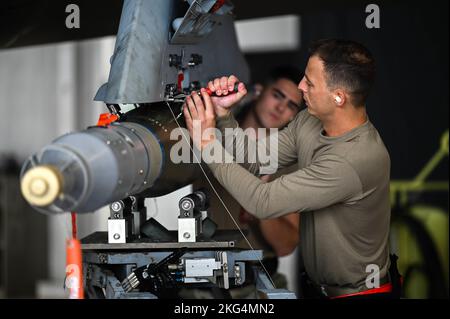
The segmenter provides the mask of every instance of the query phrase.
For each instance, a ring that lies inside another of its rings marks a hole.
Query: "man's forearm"
[[[253,174],[258,174],[263,175],[275,173],[278,169],[291,164],[296,160],[296,148],[293,139],[293,129],[290,127],[281,131],[273,132],[268,136],[256,140],[257,133],[251,129],[242,130],[231,112],[227,116],[216,118],[216,127],[221,131],[221,136],[216,137],[228,153],[233,156],[236,162]]]
[[[229,163],[207,163],[216,178],[245,209],[259,218],[264,218],[275,217],[283,215],[283,211],[273,211],[272,205],[267,205],[268,202],[262,200],[268,190],[261,190],[261,188],[265,188],[269,183],[265,183],[259,178],[255,176],[239,165],[234,162],[227,161]],[[214,145],[209,146],[213,146],[217,149],[221,148],[225,153],[225,158],[229,158],[232,157],[222,147],[218,141],[214,141]],[[292,203],[282,200],[281,202],[287,205],[285,208],[285,213],[293,211],[291,208]],[[275,189],[273,194],[277,194],[282,197],[284,195],[277,191]]]
[[[238,163],[245,168],[253,174],[258,174],[260,166],[258,160],[253,163],[249,163],[246,159],[248,160],[248,147],[246,144],[246,140],[251,142],[251,140],[246,139],[244,132],[240,128],[238,123],[231,112],[224,116],[216,118],[216,127],[220,130],[223,139],[220,141],[225,149],[228,153],[234,155],[234,160],[238,157],[244,160]]]
[[[283,216],[278,218],[272,219],[260,220],[259,225],[262,233],[265,239],[270,245],[274,250],[278,257],[285,256],[291,253],[297,247],[299,239],[299,232],[298,227],[294,226],[291,222],[286,219],[287,216]]]

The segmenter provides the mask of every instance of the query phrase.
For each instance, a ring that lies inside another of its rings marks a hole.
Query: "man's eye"
[[[274,91],[273,96],[278,99],[282,98],[282,97],[279,93],[275,92]]]

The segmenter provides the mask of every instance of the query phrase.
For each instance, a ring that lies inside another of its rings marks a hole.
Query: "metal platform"
[[[173,239],[170,241],[156,241],[152,239],[144,238],[139,239],[133,242],[110,244],[108,242],[108,232],[96,232],[86,237],[81,240],[83,250],[106,250],[110,251],[119,250],[137,250],[160,249],[175,249],[185,247],[195,249],[207,249],[212,248],[217,249],[230,248],[234,248],[236,244],[242,237],[241,233],[236,230],[218,230],[212,238],[203,239],[199,238],[197,242],[187,242],[179,243],[177,240],[177,231],[173,231]]]

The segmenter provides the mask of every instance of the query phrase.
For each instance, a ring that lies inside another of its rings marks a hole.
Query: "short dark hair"
[[[365,104],[368,96],[373,85],[375,76],[375,61],[370,51],[361,44],[353,41],[336,39],[323,39],[313,43],[310,47],[310,55],[319,57],[323,62],[326,75],[327,85],[331,89],[341,85],[348,89],[352,99],[352,103],[356,106],[360,106]]]
[[[280,79],[287,79],[298,85],[301,80],[302,80],[303,76],[303,72],[299,69],[293,66],[289,65],[280,65],[270,70],[270,71],[265,81],[264,80],[265,84],[272,83],[277,81]]]

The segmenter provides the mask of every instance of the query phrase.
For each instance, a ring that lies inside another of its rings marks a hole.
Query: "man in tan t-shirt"
[[[194,126],[207,133],[200,139],[194,139],[194,144],[209,158],[208,165],[216,178],[245,209],[259,218],[273,218],[295,211],[301,213],[300,238],[300,249],[305,268],[313,287],[317,287],[324,297],[361,296],[389,296],[378,289],[392,290],[389,273],[389,256],[388,241],[390,217],[389,188],[390,162],[389,155],[377,131],[368,118],[366,111],[367,97],[374,81],[375,71],[374,59],[366,48],[356,42],[330,39],[316,42],[312,47],[305,74],[298,87],[302,91],[308,110],[300,112],[292,122],[278,134],[278,167],[285,167],[297,162],[298,170],[267,183],[253,175],[261,172],[262,163],[247,163],[244,167],[233,161],[232,153],[246,152],[245,140],[238,131],[231,132],[234,144],[225,143],[226,152],[212,130],[216,125],[226,135],[225,127],[237,128],[237,123],[229,109],[246,94],[245,86],[240,82],[238,93],[230,93],[238,79],[233,76],[220,78],[210,82],[208,86],[218,97],[211,97],[202,89],[202,99],[196,94],[186,100],[184,111],[187,127],[194,138]]]

